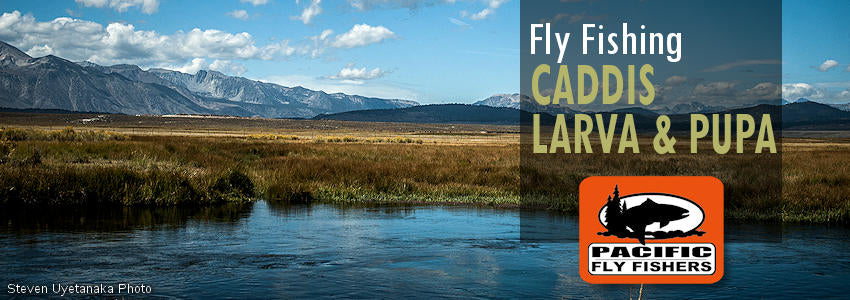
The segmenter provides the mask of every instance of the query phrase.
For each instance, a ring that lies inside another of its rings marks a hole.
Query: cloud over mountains
[[[62,17],[46,22],[38,22],[31,16],[15,11],[0,15],[0,39],[19,46],[26,52],[35,52],[60,56],[76,61],[89,61],[101,64],[131,63],[151,66],[180,63],[200,57],[219,59],[253,59],[268,60],[293,55],[296,50],[287,40],[259,46],[251,34],[246,32],[232,33],[214,29],[203,30],[196,27],[188,32],[180,31],[168,35],[150,31],[138,30],[131,24],[111,23],[104,27],[100,23],[66,17]]]
[[[128,63],[154,67],[163,67],[188,64],[199,58],[211,60],[269,60],[280,59],[296,55],[307,55],[318,56],[328,48],[348,49],[365,46],[398,37],[394,32],[383,26],[374,26],[367,24],[356,24],[348,31],[334,36],[332,30],[326,30],[319,38],[320,43],[298,43],[287,39],[262,45],[248,32],[233,33],[220,30],[195,28],[188,31],[178,31],[172,34],[163,34],[155,31],[137,30],[133,24],[111,23],[105,26],[95,22],[67,17],[61,17],[50,21],[40,22],[30,15],[24,15],[17,10],[0,15],[0,39],[16,45],[26,52],[36,56],[55,54],[73,61],[88,61],[105,65]],[[234,17],[242,19],[249,17],[245,10],[236,10],[228,14]]]

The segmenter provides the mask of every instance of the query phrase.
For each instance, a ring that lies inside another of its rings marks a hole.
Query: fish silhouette
[[[654,223],[659,223],[661,229],[670,223],[668,222],[679,220],[688,216],[688,211],[678,206],[666,204],[659,204],[648,198],[642,204],[625,210],[620,220],[624,225],[632,230],[641,244],[645,244],[646,227]]]

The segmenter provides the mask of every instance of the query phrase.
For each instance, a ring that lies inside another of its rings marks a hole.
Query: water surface
[[[578,243],[529,243],[520,241],[519,211],[452,207],[378,208],[342,208],[324,205],[302,206],[277,206],[261,201],[252,205],[190,210],[178,209],[121,209],[92,212],[5,212],[0,230],[0,282],[23,284],[117,284],[123,282],[151,285],[153,296],[202,298],[225,296],[243,298],[296,297],[300,298],[330,296],[349,298],[376,297],[474,297],[479,298],[558,297],[627,298],[638,291],[635,285],[589,285],[578,277]],[[849,230],[845,227],[752,225],[727,226],[739,233],[780,232],[779,239],[753,243],[731,231],[727,236],[725,277],[715,285],[646,285],[644,292],[650,298],[758,298],[843,297],[850,292]],[[565,230],[577,230],[577,218],[539,213],[540,223],[555,222]]]

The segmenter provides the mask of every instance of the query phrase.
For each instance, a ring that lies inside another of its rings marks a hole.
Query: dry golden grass
[[[783,146],[783,189],[782,206],[785,213],[784,218],[803,221],[848,223],[850,215],[850,150],[850,142],[843,141],[793,140]]]
[[[556,209],[575,213],[577,206],[577,186],[584,177],[596,175],[711,175],[723,180],[727,190],[727,216],[731,218],[813,222],[847,223],[850,215],[850,141],[841,139],[785,139],[782,156],[742,154],[718,155],[690,155],[685,147],[673,155],[647,155],[648,147],[642,155],[588,154],[558,156],[539,162],[522,156],[516,132],[495,133],[477,128],[443,132],[427,132],[405,124],[401,132],[382,128],[370,131],[358,128],[339,128],[333,132],[299,129],[269,129],[244,132],[228,128],[220,135],[204,136],[195,128],[190,135],[174,134],[177,130],[138,134],[126,133],[128,128],[74,127],[74,138],[63,138],[59,135],[32,133],[32,137],[0,142],[0,186],[3,190],[26,189],[32,202],[56,201],[56,194],[71,200],[87,193],[109,199],[110,189],[121,189],[121,202],[127,204],[170,204],[181,202],[181,197],[192,197],[206,202],[219,196],[199,192],[213,186],[235,170],[246,175],[257,194],[269,200],[300,201],[307,199],[344,204],[459,204]],[[102,176],[125,177],[131,185],[114,181],[100,182]],[[10,193],[0,194],[4,203],[15,202]],[[233,186],[223,189],[231,193],[239,188]],[[166,197],[167,201],[156,201],[155,197]],[[298,126],[314,126],[310,121]]]
[[[516,206],[518,202],[516,166],[518,159],[516,146],[483,144],[475,147],[450,144],[424,144],[416,139],[399,137],[376,141],[371,137],[338,137],[314,139],[267,138],[213,138],[154,136],[133,136],[129,141],[69,142],[60,140],[22,139],[14,142],[8,161],[0,166],[5,178],[0,179],[0,184],[18,190],[30,190],[27,202],[36,203],[50,202],[55,193],[50,188],[71,189],[66,195],[81,195],[86,191],[102,191],[95,179],[78,185],[60,184],[62,172],[72,177],[95,178],[98,174],[108,176],[112,169],[144,177],[155,171],[176,176],[175,184],[182,185],[180,177],[194,187],[208,186],[215,178],[232,170],[239,170],[248,175],[258,192],[272,200],[304,200],[299,198],[309,197],[329,202],[484,204],[502,206]],[[141,200],[121,199],[122,203],[150,203],[147,197]],[[180,202],[177,198],[162,203]],[[7,202],[17,199],[2,199]]]

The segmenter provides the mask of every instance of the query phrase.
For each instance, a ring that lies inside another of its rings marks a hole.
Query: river
[[[6,211],[0,216],[5,226],[0,228],[0,283],[25,285],[76,284],[145,284],[151,286],[151,297],[310,298],[328,296],[347,298],[380,297],[419,297],[508,298],[529,297],[570,298],[583,297],[624,299],[637,296],[637,285],[590,285],[578,277],[578,243],[534,243],[520,241],[519,210],[456,207],[344,208],[329,205],[281,206],[261,201],[248,205],[201,209],[139,209],[39,211]],[[646,285],[643,292],[649,298],[782,298],[846,297],[850,290],[850,240],[850,229],[844,227],[755,224],[728,225],[724,278],[714,285]],[[577,230],[577,218],[540,213],[540,221],[558,220],[565,230]],[[766,232],[772,237],[762,240],[749,238]]]

